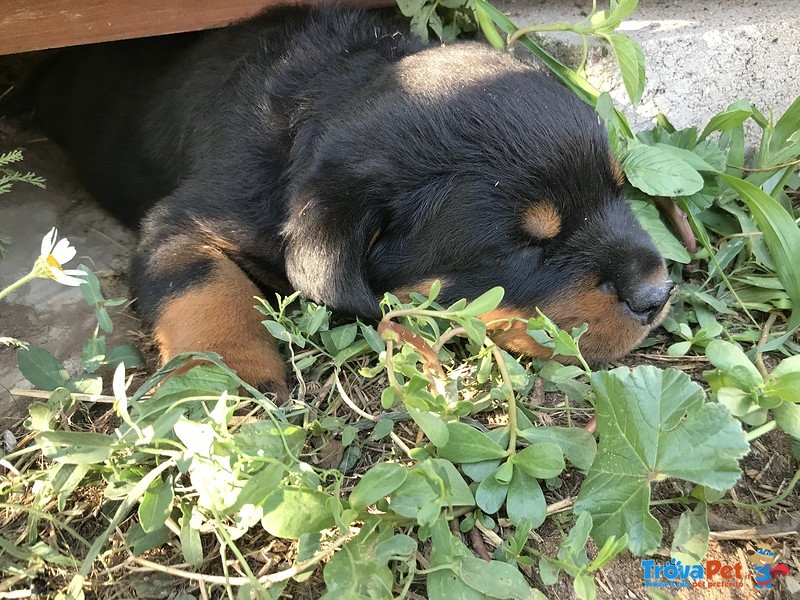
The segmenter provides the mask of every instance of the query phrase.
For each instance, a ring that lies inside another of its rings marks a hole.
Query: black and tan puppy
[[[661,257],[620,196],[620,179],[603,129],[594,112],[541,70],[481,44],[427,45],[413,39],[390,18],[350,9],[293,9],[269,12],[249,22],[220,31],[67,50],[45,68],[34,88],[36,117],[43,128],[69,151],[87,188],[111,211],[142,230],[131,273],[139,311],[153,332],[165,359],[188,350],[215,350],[251,384],[284,384],[285,367],[254,306],[253,295],[295,290],[336,310],[368,317],[379,316],[378,299],[385,291],[425,290],[435,278],[443,280],[442,303],[474,297],[498,284],[506,290],[503,307],[484,319],[534,315],[537,306],[563,327],[590,324],[581,344],[586,357],[595,362],[616,358],[632,349],[662,316],[671,288]],[[550,353],[533,342],[522,323],[495,335],[497,342],[513,351],[542,356]]]

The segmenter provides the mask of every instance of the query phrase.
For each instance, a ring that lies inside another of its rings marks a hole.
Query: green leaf
[[[759,386],[763,384],[763,378],[757,369],[744,353],[735,344],[721,340],[713,340],[708,345],[705,350],[707,360],[716,367],[727,373],[738,367],[737,372],[742,385],[745,385],[744,391],[748,391],[753,387]]]
[[[393,544],[392,529],[381,525],[378,517],[370,517],[357,536],[346,544],[342,551],[335,553],[325,566],[323,574],[327,589],[327,593],[321,596],[320,600],[383,598],[392,598],[392,572],[386,565],[393,555],[385,551],[379,555],[379,548],[387,548],[382,544]],[[404,544],[394,542],[399,548]]]
[[[714,116],[709,122],[700,135],[700,140],[704,140],[707,136],[716,131],[726,131],[734,128],[742,124],[753,114],[753,110],[749,100],[743,98],[731,104],[722,112]]]
[[[57,412],[50,405],[40,402],[33,402],[27,407],[31,418],[25,424],[26,428],[33,431],[52,431],[52,422]]]
[[[476,318],[462,319],[461,324],[465,331],[470,342],[479,346],[483,344],[486,336],[486,323]]]
[[[580,573],[574,578],[573,587],[577,596],[582,600],[594,600],[596,596],[596,591],[594,577],[588,573]]]
[[[359,325],[362,335],[374,352],[379,354],[385,350],[385,344],[378,334],[374,327],[368,325],[360,324]]]
[[[196,568],[200,568],[203,563],[203,552],[202,543],[199,530],[199,523],[194,523],[192,506],[187,503],[182,503],[181,507],[182,515],[180,521],[180,527],[179,536],[181,544],[182,553],[186,561]]]
[[[99,367],[103,365],[106,359],[106,341],[104,336],[97,336],[99,337],[89,339],[84,346],[82,352],[82,365],[87,372],[92,373],[96,371]]]
[[[488,562],[479,558],[467,555],[462,558],[460,574],[463,581],[472,588],[491,598],[523,600],[527,600],[530,596],[530,588],[521,573],[513,565],[495,560]]]
[[[559,447],[567,459],[577,468],[583,471],[587,471],[593,462],[597,452],[597,444],[592,434],[581,428],[548,426],[550,427],[536,427],[523,430],[519,434],[531,443],[542,442],[551,442]]]
[[[630,206],[634,214],[641,225],[650,235],[656,247],[667,259],[684,264],[688,264],[691,258],[687,250],[673,232],[661,219],[659,211],[651,202],[634,199],[629,199]]]
[[[434,445],[440,447],[448,444],[449,434],[448,425],[436,414],[429,411],[422,410],[406,405],[409,414],[414,421],[420,428]]]
[[[497,286],[487,291],[471,302],[463,309],[459,313],[459,317],[468,317],[466,316],[476,317],[496,309],[502,300],[504,295],[504,291],[502,287]]]
[[[505,457],[505,450],[490,438],[471,426],[457,422],[451,422],[446,425],[449,433],[447,444],[439,448],[439,456],[455,463],[470,463]]]
[[[627,92],[633,106],[638,105],[644,90],[645,80],[645,63],[644,54],[639,44],[634,40],[622,34],[605,34],[605,38],[610,44],[615,55],[620,68],[620,72]]]
[[[101,394],[103,390],[103,382],[101,377],[90,374],[84,374],[72,378],[64,384],[64,387],[71,392],[75,392],[87,394]]]
[[[245,423],[233,437],[235,446],[241,455],[262,458],[273,458],[287,464],[300,453],[304,445],[307,433],[305,429],[292,425],[282,423],[278,425],[270,421],[260,421],[256,422]]]
[[[382,439],[391,433],[393,429],[394,425],[394,420],[387,418],[381,418],[377,423],[373,429],[372,436],[371,436],[373,440],[378,440]]]
[[[513,476],[508,489],[506,508],[508,516],[512,523],[517,527],[524,521],[528,522],[533,529],[537,528],[543,523],[546,517],[546,502],[538,481],[515,466]]]
[[[789,323],[790,328],[800,326],[800,263],[797,259],[800,254],[800,231],[792,216],[774,199],[759,188],[734,176],[723,174],[719,175],[741,198],[747,205],[763,235],[770,253],[774,260],[778,275],[792,301],[792,313]]]
[[[53,490],[57,492],[58,496],[58,510],[63,511],[69,497],[76,488],[80,485],[90,468],[89,464],[69,464],[61,463],[54,466],[56,470],[52,478],[52,482]]]
[[[635,187],[652,196],[664,196],[668,197],[687,196],[701,190],[705,184],[701,175],[681,158],[657,148],[650,146],[639,144],[629,147],[622,165],[629,182]]]
[[[321,338],[326,348],[334,354],[350,346],[355,340],[358,330],[356,323],[349,323],[321,333]]]
[[[698,564],[704,559],[708,548],[710,533],[707,514],[707,505],[701,501],[693,510],[686,510],[681,514],[677,528],[674,535],[671,550],[671,555],[673,559],[680,561],[684,564]]]
[[[261,521],[262,525],[267,532],[277,537],[297,539],[303,534],[317,532],[331,527],[336,523],[328,503],[332,496],[316,490],[288,486],[279,488],[267,497],[263,507],[264,515]]]
[[[109,435],[91,432],[53,431],[39,433],[36,439],[46,457],[59,462],[70,464],[98,464],[103,463],[112,455],[112,445],[117,439]]]
[[[141,352],[133,346],[129,344],[124,344],[112,348],[107,354],[105,360],[105,365],[112,370],[117,368],[120,363],[124,363],[127,369],[136,369],[146,367],[146,362]]]
[[[725,407],[715,403],[704,403],[702,389],[685,374],[672,369],[660,370],[651,366],[641,366],[631,370],[623,367],[606,372],[592,373],[591,380],[596,397],[597,431],[601,441],[597,457],[588,474],[575,505],[575,513],[590,511],[594,522],[593,538],[600,544],[610,537],[628,533],[630,550],[639,555],[653,551],[661,542],[661,527],[648,511],[651,483],[669,477],[675,477],[717,489],[729,489],[740,477],[738,461],[749,449],[744,433]]]
[[[349,499],[350,504],[353,509],[359,511],[389,495],[399,487],[406,479],[408,470],[399,463],[378,463],[365,473],[353,489]]]
[[[48,351],[40,348],[19,348],[16,353],[18,369],[27,380],[37,388],[44,390],[51,391],[63,386],[69,379],[69,374],[60,362]]]
[[[772,409],[774,418],[780,428],[797,440],[800,440],[800,405],[790,402],[784,402]]]
[[[523,471],[532,477],[539,479],[550,479],[559,475],[565,468],[564,456],[559,446],[549,442],[538,442],[532,444],[515,454],[511,459],[515,467]]]
[[[480,482],[475,494],[475,499],[478,506],[487,514],[494,514],[501,508],[506,498],[509,484],[500,482],[495,476],[498,471],[495,471]]]
[[[769,145],[770,153],[773,154],[786,145],[786,142],[800,130],[800,96],[798,96],[775,124],[770,140]]]
[[[163,480],[159,479],[145,491],[138,509],[139,520],[143,530],[147,533],[151,533],[163,527],[171,512],[174,499],[173,480],[172,475],[168,474]]]

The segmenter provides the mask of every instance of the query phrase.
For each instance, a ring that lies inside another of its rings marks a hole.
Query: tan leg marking
[[[215,262],[215,270],[208,281],[171,299],[162,307],[154,329],[155,338],[165,362],[181,352],[194,351],[212,351],[221,355],[225,363],[237,372],[242,379],[253,386],[271,385],[279,392],[286,392],[286,369],[275,340],[261,323],[261,315],[254,307],[253,296],[259,295],[259,290],[240,268],[226,257]]]

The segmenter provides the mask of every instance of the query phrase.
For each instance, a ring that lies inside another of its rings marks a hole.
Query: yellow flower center
[[[63,267],[61,265],[52,254],[48,254],[45,259],[45,261],[49,266],[57,269],[61,271],[63,271]]]

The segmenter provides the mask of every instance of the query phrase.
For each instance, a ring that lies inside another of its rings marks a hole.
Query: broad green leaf
[[[186,561],[196,568],[201,568],[203,561],[203,551],[199,528],[200,524],[198,519],[193,518],[193,514],[192,505],[183,502],[181,507],[182,515],[180,521],[180,527],[179,536],[181,544],[182,553]]]
[[[751,388],[763,384],[763,379],[761,375],[753,364],[741,350],[735,344],[721,340],[712,340],[705,349],[706,357],[711,364],[720,369],[725,373],[730,373],[733,369],[738,368],[739,378],[746,387],[741,389],[747,391]]]
[[[355,340],[358,330],[357,323],[350,323],[332,329],[328,331],[321,332],[321,338],[325,346],[330,352],[334,354],[350,346]]]
[[[377,423],[373,429],[372,436],[371,436],[373,440],[378,440],[382,439],[391,433],[393,429],[394,425],[394,420],[387,418],[381,418]]]
[[[105,363],[107,367],[113,370],[121,363],[125,364],[126,369],[144,368],[146,365],[144,358],[140,351],[130,344],[124,344],[115,347],[108,351],[105,359]]]
[[[173,480],[172,475],[167,474],[163,480],[159,479],[145,491],[138,509],[139,522],[146,533],[151,533],[163,527],[171,512],[174,499]]]
[[[265,530],[274,536],[293,539],[297,539],[303,534],[317,532],[331,527],[336,523],[328,503],[332,496],[319,491],[306,488],[286,487],[279,488],[269,495],[264,503],[264,515],[261,522]]]
[[[503,288],[498,286],[491,289],[481,295],[467,305],[464,309],[460,311],[459,316],[467,316],[476,317],[496,309],[502,300],[504,293]]]
[[[112,445],[117,439],[109,435],[91,432],[53,431],[47,431],[39,434],[36,438],[44,455],[52,460],[68,464],[102,464],[112,455]]]
[[[742,124],[753,114],[753,110],[749,100],[743,98],[731,104],[722,112],[714,116],[709,122],[703,130],[700,136],[700,140],[704,140],[708,135],[716,131],[726,131],[735,128]]]
[[[408,469],[397,463],[379,463],[366,472],[352,490],[349,501],[352,508],[359,511],[389,495],[399,487],[406,479],[408,473]]]
[[[620,68],[620,72],[627,92],[633,106],[638,105],[644,90],[645,80],[645,62],[643,50],[636,41],[622,34],[605,34],[605,38],[610,44],[615,55]]]
[[[447,444],[439,448],[439,456],[455,463],[464,463],[478,462],[491,459],[502,458],[505,454],[505,450],[490,438],[471,426],[457,422],[451,422],[446,425],[449,433]]]
[[[136,523],[129,531],[126,537],[127,544],[132,546],[133,554],[138,556],[147,551],[158,547],[168,542],[170,538],[170,531],[165,525],[152,532],[144,532],[140,524]]]
[[[536,442],[516,453],[511,459],[515,467],[523,471],[532,477],[539,479],[550,479],[559,475],[565,468],[564,456],[562,451],[559,446],[550,442]]]
[[[307,433],[305,429],[292,425],[281,424],[277,425],[271,421],[259,421],[257,422],[245,423],[233,437],[235,446],[242,455],[256,457],[273,458],[285,463],[289,462],[300,453],[304,445]]]
[[[475,494],[475,500],[478,506],[487,514],[495,514],[502,506],[505,501],[509,485],[501,482],[495,477],[496,471],[480,482]]]
[[[519,434],[531,443],[542,442],[551,442],[559,447],[567,459],[577,468],[583,471],[587,471],[594,460],[597,452],[597,444],[592,434],[581,428],[548,426],[550,427],[536,427],[523,430]]]
[[[399,558],[408,559],[414,557],[418,546],[418,542],[410,536],[403,534],[396,534],[378,544],[375,549],[375,554],[378,559],[386,561]]]
[[[101,394],[103,390],[103,382],[101,377],[87,373],[72,378],[64,384],[65,388],[72,392],[88,394]]]
[[[421,410],[407,405],[406,407],[412,419],[422,430],[431,442],[438,447],[442,447],[448,443],[449,435],[448,425],[436,414],[429,411]]]
[[[390,555],[385,554],[378,555],[378,549],[382,544],[392,542],[392,531],[390,527],[381,526],[379,518],[370,517],[357,536],[348,542],[340,552],[335,553],[325,566],[323,575],[328,591],[319,600],[340,600],[376,598],[391,598],[393,578],[392,572],[387,565]]]
[[[681,148],[669,144],[661,143],[654,143],[652,147],[671,155],[683,161],[694,169],[700,172],[706,172],[715,173],[719,170],[717,166],[709,164],[704,158],[694,151]]]
[[[798,96],[775,124],[769,143],[770,153],[774,154],[783,147],[792,136],[796,136],[798,131],[800,131],[800,96]]]
[[[465,331],[470,342],[479,346],[483,344],[486,336],[486,323],[485,323],[479,319],[473,317],[473,318],[462,319],[461,324]]]
[[[780,428],[797,440],[800,440],[800,405],[790,402],[784,402],[772,409],[774,418]]]
[[[546,502],[538,481],[515,466],[513,476],[509,485],[506,503],[507,514],[512,523],[516,526],[526,520],[534,530],[542,524],[546,517]]]
[[[405,481],[395,491],[391,496],[389,504],[390,509],[401,516],[412,519],[418,518],[420,511],[427,507],[432,507],[436,512],[432,520],[438,517],[438,512],[442,505],[461,506],[469,506],[475,503],[472,493],[463,478],[453,464],[448,461],[440,459],[428,459],[423,462],[419,463],[408,469],[408,475]]]
[[[634,214],[641,225],[650,235],[656,247],[667,259],[687,265],[691,259],[690,254],[669,227],[661,220],[659,211],[651,202],[629,198],[629,203]]]
[[[226,510],[222,511],[225,514],[233,514],[239,511],[244,507],[249,506],[258,506],[262,505],[268,496],[277,488],[284,476],[286,468],[282,464],[274,463],[269,463],[262,469],[254,473],[248,474],[246,482],[237,495],[235,503]]]
[[[775,396],[787,402],[800,403],[800,372],[794,372],[792,373],[787,373],[779,377],[768,382],[765,387],[764,392],[765,396]],[[800,356],[795,356],[794,358],[800,358]]]
[[[687,196],[699,191],[704,187],[703,177],[692,167],[682,159],[672,154],[650,146],[639,144],[630,147],[622,165],[629,182],[635,187],[652,196],[664,196],[668,197]]]
[[[71,464],[61,463],[54,466],[55,472],[52,478],[52,489],[58,493],[58,509],[61,513],[65,508],[66,502],[74,490],[79,486],[83,479],[89,471],[91,465],[85,464]]]
[[[596,597],[596,589],[593,575],[586,573],[580,573],[575,578],[573,582],[573,587],[577,596],[582,600],[594,600]]]
[[[709,527],[707,513],[707,505],[700,501],[694,510],[687,510],[682,513],[672,541],[671,552],[672,558],[685,564],[699,564],[704,558],[708,550],[709,536]]]
[[[60,362],[49,352],[40,348],[19,348],[16,353],[18,369],[26,379],[36,387],[43,390],[51,391],[63,386],[69,379],[69,374]]]
[[[641,366],[632,370],[622,367],[606,372],[592,373],[591,380],[596,396],[597,431],[601,440],[597,457],[586,478],[575,506],[575,513],[590,511],[594,522],[593,538],[600,544],[610,537],[627,533],[631,551],[639,555],[653,551],[661,541],[661,527],[648,511],[651,483],[671,476],[720,490],[732,487],[740,476],[738,461],[749,449],[744,433],[725,407],[715,403],[705,403],[702,389],[685,374],[672,369],[660,370],[651,366]]]
[[[792,216],[776,200],[754,185],[730,175],[723,174],[719,175],[741,198],[747,205],[763,235],[770,253],[775,263],[778,275],[791,299],[793,309],[789,324],[791,328],[800,326],[800,263],[797,259],[800,254],[800,231]]]
[[[45,403],[41,402],[32,402],[28,407],[30,418],[25,423],[26,428],[33,431],[50,431],[53,429],[52,422],[55,417],[56,411],[52,407]]]
[[[530,588],[522,574],[513,565],[495,560],[488,562],[476,557],[467,555],[462,558],[460,573],[462,579],[466,584],[490,598],[522,600],[527,600],[530,595]]]

